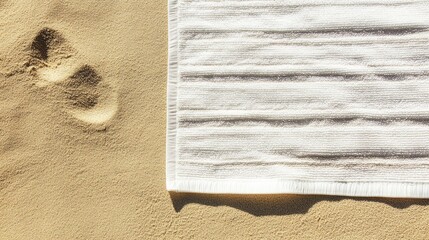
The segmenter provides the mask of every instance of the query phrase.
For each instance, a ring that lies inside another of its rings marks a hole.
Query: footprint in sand
[[[89,124],[104,124],[114,117],[118,108],[116,92],[112,87],[111,83],[106,81],[93,67],[78,60],[77,53],[58,32],[52,29],[46,28],[40,31],[34,39],[30,47],[30,69],[37,78],[36,85],[42,88],[46,88],[59,102],[64,102],[64,106],[67,112],[77,119]]]

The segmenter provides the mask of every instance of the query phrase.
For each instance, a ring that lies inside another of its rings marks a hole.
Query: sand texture
[[[167,58],[167,1],[74,1],[0,0],[0,239],[236,239],[427,239],[429,235],[429,200],[411,200],[279,195],[255,196],[179,194],[167,193],[165,183],[165,153]]]

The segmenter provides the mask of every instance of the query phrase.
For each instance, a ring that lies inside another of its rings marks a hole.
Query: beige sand
[[[167,0],[102,1],[92,0],[80,1],[0,0],[0,239],[226,239],[365,239],[429,239],[429,200],[389,200],[310,196],[218,196],[175,194],[169,195],[165,190],[165,110],[167,51]]]

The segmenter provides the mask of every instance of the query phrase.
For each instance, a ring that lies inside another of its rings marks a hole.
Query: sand
[[[0,239],[262,239],[426,239],[429,232],[429,200],[376,199],[315,196],[235,196],[168,193],[165,189],[165,145],[167,53],[167,1],[76,1],[0,0]]]

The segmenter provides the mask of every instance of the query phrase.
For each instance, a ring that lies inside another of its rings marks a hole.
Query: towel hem
[[[279,180],[260,180],[256,181],[248,180],[176,180],[167,182],[167,190],[172,191],[197,193],[218,194],[302,194],[325,195],[356,196],[354,197],[382,197],[405,198],[429,198],[429,183],[423,182],[337,182],[309,181],[289,180],[285,181]]]
[[[177,90],[178,68],[178,26],[178,6],[178,0],[168,0],[168,66],[167,89],[167,126],[166,133],[167,131],[166,148],[166,174],[167,182],[174,182],[175,179],[176,151],[177,107]]]

